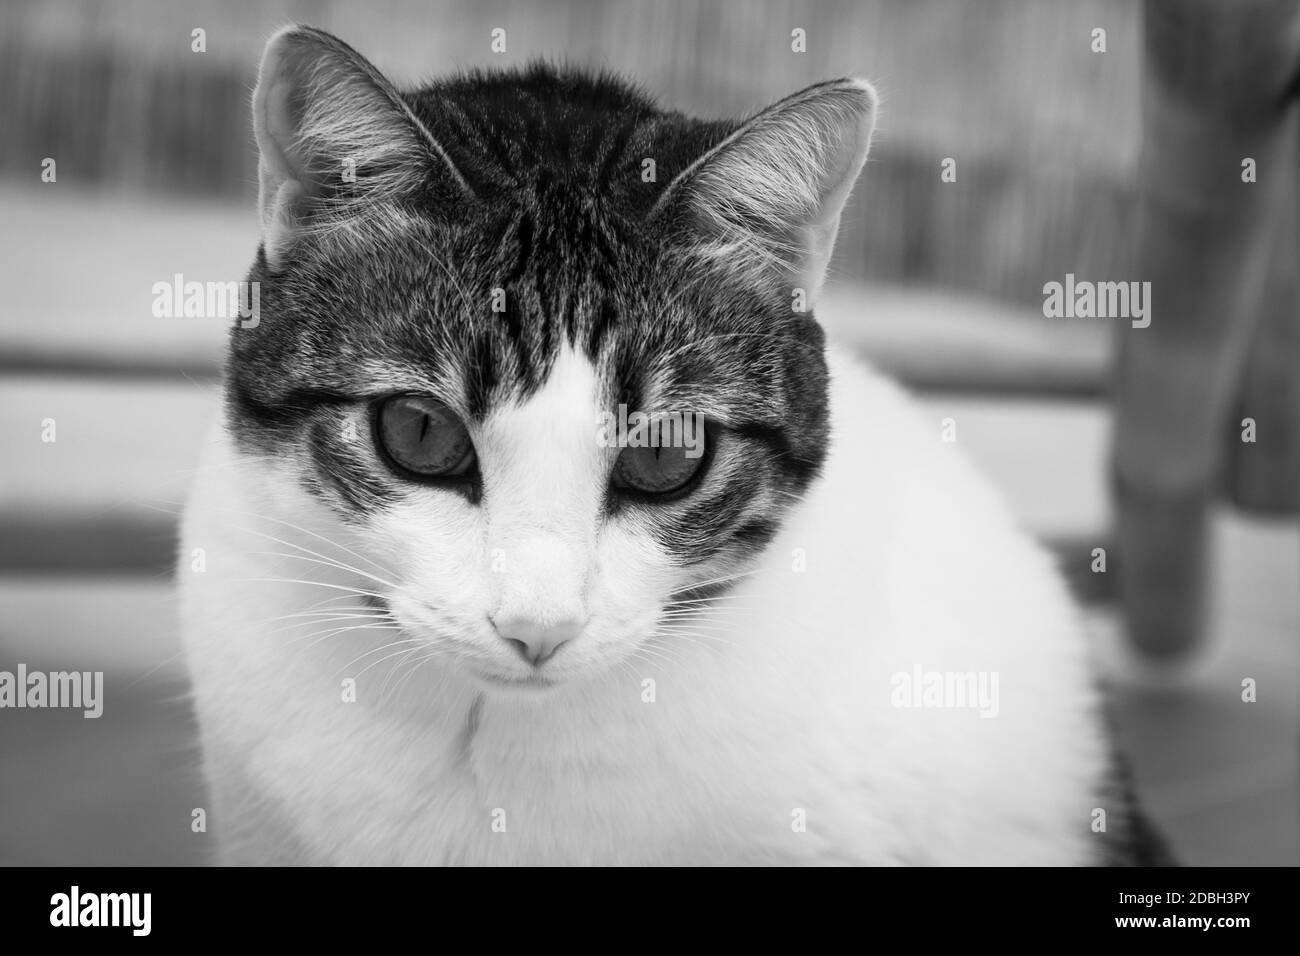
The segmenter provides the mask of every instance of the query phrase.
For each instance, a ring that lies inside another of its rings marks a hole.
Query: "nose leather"
[[[510,644],[514,645],[524,659],[536,666],[553,656],[560,646],[578,635],[581,625],[577,620],[568,618],[554,623],[544,623],[533,617],[518,615],[493,620],[493,623],[499,635]]]

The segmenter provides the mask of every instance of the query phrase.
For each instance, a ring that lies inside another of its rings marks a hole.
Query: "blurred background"
[[[876,83],[885,104],[872,155],[845,218],[821,318],[830,331],[917,391],[936,424],[953,417],[960,441],[1008,495],[1024,524],[1051,546],[1084,605],[1118,731],[1149,813],[1187,864],[1297,864],[1300,589],[1298,372],[1295,112],[1286,68],[1225,83],[1213,57],[1273,63],[1248,42],[1231,53],[1147,35],[1142,4],[1120,0],[833,0],[821,2],[641,0],[285,2],[6,0],[0,10],[0,433],[0,668],[105,670],[105,716],[85,721],[77,711],[0,710],[0,864],[194,863],[205,859],[205,835],[190,833],[190,809],[204,805],[170,587],[175,523],[203,433],[216,416],[225,322],[152,316],[154,282],[242,280],[257,246],[256,163],[247,109],[263,42],[275,27],[294,20],[336,32],[403,87],[460,67],[508,65],[542,57],[618,70],[676,109],[707,116],[742,115],[820,78],[857,73]],[[1044,318],[1043,285],[1070,274],[1096,281],[1158,278],[1153,328],[1132,331],[1125,320]],[[1196,49],[1216,85],[1267,106],[1250,129],[1179,100],[1186,50]],[[1294,5],[1261,2],[1281,26],[1257,40],[1300,65]],[[1164,291],[1192,290],[1184,316],[1159,311]],[[1241,443],[1238,407],[1259,421],[1258,442]],[[1240,255],[1222,255],[1209,239],[1184,254],[1176,241],[1205,233]],[[1244,149],[1260,153],[1259,182],[1242,183]],[[1221,159],[1180,179],[1183,155]],[[506,29],[506,53],[490,51],[491,30]],[[1257,702],[1241,701],[1245,678],[1258,681]],[[1215,191],[1195,188],[1195,175],[1220,177]],[[791,50],[794,29],[805,30],[807,53]],[[1116,430],[1124,480],[1114,480]],[[1196,411],[1176,397],[1195,386]]]

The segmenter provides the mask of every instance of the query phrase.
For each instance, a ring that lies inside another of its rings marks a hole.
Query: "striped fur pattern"
[[[601,407],[704,413],[728,452],[716,477],[695,498],[642,517],[648,530],[684,565],[754,551],[772,537],[783,511],[818,473],[826,447],[826,375],[822,333],[811,310],[795,311],[793,289],[814,294],[800,229],[814,228],[828,175],[848,190],[867,144],[853,141],[847,165],[834,168],[836,150],[874,109],[873,93],[858,81],[823,83],[745,122],[695,120],[662,110],[618,79],[537,64],[522,71],[458,76],[403,96],[359,55],[327,33],[295,27],[273,41],[254,108],[263,112],[285,84],[295,129],[278,143],[260,126],[267,244],[249,278],[261,282],[263,321],[232,335],[230,425],[248,449],[295,450],[306,464],[303,482],[352,521],[389,506],[408,490],[365,448],[365,431],[347,427],[365,403],[401,390],[438,395],[474,428],[494,410],[527,401],[546,381],[561,349],[573,349],[596,367]],[[284,214],[289,232],[270,234],[283,178],[268,173],[280,154],[299,169],[300,196]]]

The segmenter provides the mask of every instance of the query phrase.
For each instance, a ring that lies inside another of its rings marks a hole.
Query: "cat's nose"
[[[527,662],[538,666],[554,655],[560,646],[578,635],[583,624],[574,617],[545,625],[534,617],[521,615],[512,615],[492,620],[498,633],[506,642],[514,647]]]

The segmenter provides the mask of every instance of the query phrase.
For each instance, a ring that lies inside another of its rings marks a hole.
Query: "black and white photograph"
[[[1248,879],[1198,881],[1193,869],[1294,867],[1300,860],[1300,10],[1297,0],[305,0],[3,0],[0,30],[0,865],[78,872],[33,920],[149,935],[149,894],[120,894],[95,871],[115,867],[668,867],[1193,868],[1161,900],[1109,895],[1089,909],[1117,935],[1158,924],[1224,934],[1252,926]]]

